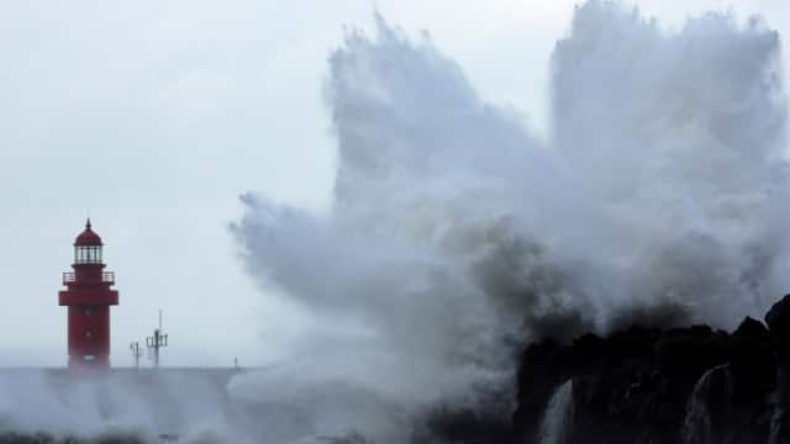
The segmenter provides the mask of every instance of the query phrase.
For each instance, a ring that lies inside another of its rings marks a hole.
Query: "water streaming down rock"
[[[556,389],[549,401],[540,428],[540,433],[539,442],[542,444],[563,444],[567,442],[573,423],[574,410],[573,395],[573,381],[569,380]]]
[[[728,365],[720,365],[706,372],[697,382],[687,404],[682,434],[682,444],[709,444],[714,442],[713,437],[714,433],[711,410],[711,395],[713,391],[719,392],[721,387],[716,387],[716,378],[721,377],[724,382],[724,393],[727,398],[731,381]]]
[[[774,411],[771,420],[771,424],[768,444],[779,444],[787,441],[790,436],[788,429],[789,418],[788,406],[790,406],[790,385],[788,380],[790,375],[790,366],[786,356],[782,356],[778,363],[777,374],[777,387],[772,397]]]
[[[780,389],[773,394],[774,402],[774,413],[771,419],[771,427],[770,427],[768,444],[777,444],[781,443],[782,424],[783,424],[786,413],[783,408],[779,399],[781,395]]]

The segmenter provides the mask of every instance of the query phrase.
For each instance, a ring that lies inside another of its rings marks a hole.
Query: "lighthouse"
[[[105,271],[102,252],[103,245],[101,237],[92,230],[90,219],[88,219],[84,231],[75,239],[73,271],[63,273],[63,285],[68,288],[59,292],[59,305],[68,307],[68,366],[70,370],[107,370],[110,365],[110,306],[118,305],[118,291],[111,289],[114,285],[114,273]]]

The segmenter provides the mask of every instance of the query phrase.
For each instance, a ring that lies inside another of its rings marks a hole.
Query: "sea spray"
[[[487,411],[509,412],[512,396],[489,396],[512,385],[514,350],[529,340],[550,337],[564,340],[586,331],[604,333],[636,323],[664,327],[706,321],[718,328],[732,328],[744,314],[761,314],[773,296],[790,284],[782,268],[787,265],[788,181],[781,154],[785,141],[786,102],[781,77],[779,36],[756,18],[741,26],[727,14],[707,14],[672,32],[615,2],[590,1],[577,8],[569,34],[558,43],[552,59],[552,124],[548,141],[537,138],[514,111],[481,99],[459,66],[426,37],[414,41],[378,16],[376,36],[349,30],[342,46],[330,56],[326,95],[338,148],[334,199],[327,213],[316,214],[250,194],[242,196],[246,215],[232,226],[249,272],[266,291],[275,289],[306,309],[316,322],[316,342],[333,344],[316,357],[310,371],[338,376],[346,386],[358,386],[416,419],[430,404],[460,404]],[[273,379],[249,383],[246,391],[268,393]]]

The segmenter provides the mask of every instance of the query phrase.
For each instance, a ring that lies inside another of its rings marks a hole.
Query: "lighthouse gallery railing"
[[[102,272],[101,282],[104,283],[115,284],[115,279],[114,272]],[[63,272],[63,284],[65,285],[76,282],[76,274],[73,272]]]

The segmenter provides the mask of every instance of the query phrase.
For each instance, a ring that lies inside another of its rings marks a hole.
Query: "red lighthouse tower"
[[[72,272],[63,273],[63,283],[68,289],[59,293],[59,305],[68,307],[68,369],[109,369],[110,341],[110,306],[118,304],[118,291],[111,289],[114,284],[114,273],[104,271],[105,265],[102,260],[102,240],[92,229],[89,218],[85,230],[74,240],[75,254]]]

